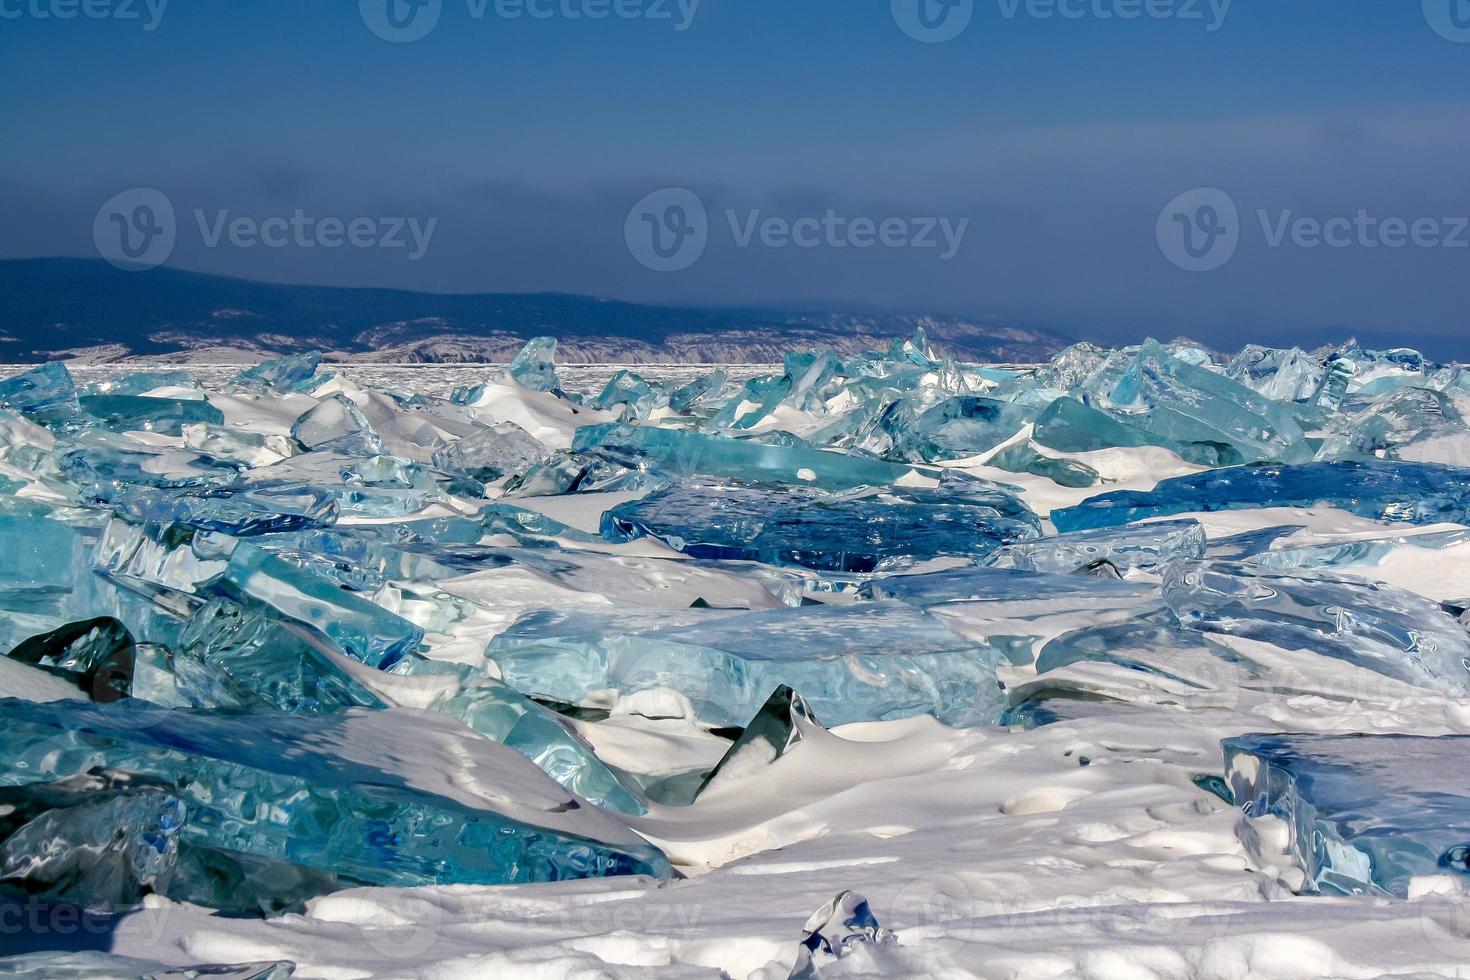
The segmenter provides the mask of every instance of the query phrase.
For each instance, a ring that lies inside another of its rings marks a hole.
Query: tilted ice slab
[[[524,693],[578,704],[596,692],[611,690],[624,694],[668,688],[688,698],[699,720],[711,726],[745,726],[776,688],[783,685],[802,691],[814,712],[829,724],[882,720],[931,713],[951,725],[985,725],[995,722],[1006,703],[995,676],[1000,656],[952,632],[936,618],[902,603],[878,602],[847,606],[820,606],[745,614],[648,612],[606,614],[548,610],[527,614],[492,641],[486,655],[498,665],[505,681]]]
[[[113,705],[3,701],[6,750],[0,762],[0,786],[35,788],[95,772],[121,774],[176,788],[186,814],[178,833],[181,843],[223,854],[320,870],[355,882],[406,886],[438,883],[498,884],[626,874],[668,877],[671,869],[660,853],[604,812],[580,803],[522,756],[435,715],[355,709],[325,718],[296,717],[269,711],[241,714],[163,709],[132,700]],[[181,889],[198,900],[209,895],[207,884],[183,880]]]
[[[1113,526],[1182,513],[1276,507],[1335,507],[1372,519],[1415,524],[1470,523],[1470,469],[1438,464],[1377,461],[1318,463],[1295,466],[1234,467],[1166,480],[1150,492],[1120,491],[1098,495],[1077,506],[1052,511],[1051,519],[1060,532]]]
[[[1415,876],[1470,875],[1470,794],[1459,777],[1470,749],[1470,736],[1248,734],[1223,740],[1227,778],[1236,802],[1249,817],[1277,817],[1290,828],[1290,852],[1304,873],[1304,892],[1331,894],[1383,893],[1405,898]],[[1256,845],[1254,833],[1244,833],[1247,845]]]
[[[1266,642],[1287,650],[1303,649],[1346,661],[1412,685],[1431,688],[1456,697],[1470,696],[1470,635],[1436,603],[1415,594],[1388,585],[1320,574],[1282,572],[1226,562],[1178,562],[1166,568],[1163,585],[1164,598],[1181,623],[1194,629]]]

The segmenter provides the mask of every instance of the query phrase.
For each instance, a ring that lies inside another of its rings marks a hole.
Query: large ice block
[[[160,708],[134,700],[103,706],[79,702],[44,704],[7,700],[0,703],[6,722],[0,765],[0,787],[28,787],[65,780],[98,769],[175,786],[188,814],[177,832],[181,846],[313,869],[360,883],[406,886],[429,884],[503,884],[631,874],[668,878],[672,872],[664,856],[604,811],[582,805],[519,754],[432,714],[356,709],[316,719],[269,712],[238,714]]]
[[[845,606],[818,606],[730,615],[718,611],[678,614],[666,610],[614,613],[546,610],[525,614],[491,642],[486,655],[498,665],[506,682],[528,694],[575,705],[596,691],[614,690],[627,695],[651,689],[671,689],[688,698],[699,720],[714,727],[745,725],[775,688],[785,685],[801,691],[820,718],[834,725],[931,713],[953,725],[993,724],[1005,703],[994,673],[1002,659],[996,653],[955,634],[938,619],[903,603],[876,602]]]
[[[1200,559],[1205,557],[1206,537],[1202,525],[1193,520],[1179,520],[1076,532],[1018,542],[1002,547],[983,560],[985,564],[992,567],[1058,573],[1070,573],[1101,561],[1108,562],[1121,571],[1154,567],[1175,559]]]
[[[1368,460],[1297,465],[1231,467],[1163,481],[1151,492],[1119,491],[1098,495],[1076,506],[1054,510],[1050,519],[1062,532],[1108,527],[1177,514],[1258,508],[1336,507],[1370,519],[1416,524],[1470,523],[1470,468],[1444,465]]]
[[[916,472],[914,467],[848,454],[680,430],[621,424],[586,426],[577,430],[572,448],[580,450],[600,449],[613,457],[636,465],[645,464],[672,476],[708,476],[814,486],[835,490],[892,485]]]
[[[1301,891],[1333,895],[1377,894],[1405,898],[1415,876],[1470,875],[1470,795],[1456,779],[1470,750],[1470,736],[1248,734],[1223,740],[1226,776],[1237,804],[1251,817],[1276,817],[1288,825],[1292,855],[1305,875]]]
[[[414,625],[308,569],[293,564],[249,542],[241,541],[235,548],[222,575],[208,584],[209,591],[239,602],[264,604],[283,616],[321,631],[339,645],[348,656],[378,669],[388,669],[401,658],[418,649],[424,632]]]
[[[327,491],[296,483],[261,483],[248,488],[214,487],[194,491],[168,490],[128,484],[98,487],[92,495],[92,500],[107,505],[129,520],[151,523],[175,523],[241,536],[247,536],[325,526],[336,522],[339,510],[336,498]]]
[[[1164,599],[1183,625],[1198,630],[1268,642],[1287,650],[1307,650],[1366,668],[1412,685],[1431,688],[1456,697],[1470,696],[1470,635],[1435,602],[1387,584],[1318,573],[1283,571],[1227,562],[1180,562],[1166,567],[1163,584]]]
[[[74,382],[64,364],[58,361],[52,361],[0,381],[0,405],[30,415],[44,415],[48,413],[61,417],[74,413],[78,407],[77,394]]]
[[[750,560],[833,571],[866,572],[941,556],[983,557],[1001,545],[1039,534],[1039,521],[1016,496],[991,483],[951,481],[936,490],[903,488],[855,490],[837,495],[799,486],[693,479],[609,510],[602,518],[602,535],[617,542],[650,535],[694,557]]]
[[[80,410],[106,427],[118,431],[140,431],[174,435],[180,435],[184,426],[195,424],[223,424],[224,417],[220,410],[206,401],[115,394],[80,397]]]
[[[320,401],[316,407],[303,414],[292,426],[291,435],[310,451],[338,453],[349,456],[379,456],[387,453],[385,446],[357,405],[341,394],[334,394]]]
[[[489,482],[523,469],[544,459],[547,454],[546,447],[514,422],[498,422],[460,440],[433,454],[433,464],[441,470],[462,472],[481,482]]]

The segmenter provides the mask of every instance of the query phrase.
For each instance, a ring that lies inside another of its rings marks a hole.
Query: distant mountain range
[[[924,326],[938,351],[965,361],[1012,363],[1045,361],[1070,341],[1045,330],[994,325],[952,316],[799,309],[733,309],[653,306],[566,294],[430,294],[384,289],[276,285],[162,268],[137,273],[119,270],[98,259],[0,260],[0,361],[15,363],[67,358],[97,363],[132,358],[161,358],[184,363],[252,360],[265,355],[321,350],[332,360],[425,363],[505,362],[531,337],[557,336],[562,361],[592,363],[773,362],[790,350],[819,348],[848,353],[879,346]]]

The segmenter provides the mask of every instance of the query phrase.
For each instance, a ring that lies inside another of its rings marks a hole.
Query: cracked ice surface
[[[986,370],[938,359],[920,337],[859,359],[801,352],[766,370],[570,378],[540,341],[508,369],[344,369],[299,357],[232,374],[38,369],[0,382],[0,740],[0,972],[31,976],[135,976],[212,965],[244,977],[687,976],[895,976],[1240,978],[1470,976],[1461,736],[1470,735],[1469,375],[1406,351],[1248,349],[1229,359],[1181,343],[1108,351],[1078,345],[1039,369]]]

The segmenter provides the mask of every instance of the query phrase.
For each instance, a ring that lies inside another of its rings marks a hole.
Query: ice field
[[[1205,980],[1470,976],[1470,791],[1461,787],[1470,728],[1470,371],[1404,351],[1247,349],[1226,358],[1182,342],[1108,351],[1080,344],[1035,368],[964,365],[936,356],[922,335],[857,358],[794,352],[782,365],[687,369],[557,368],[554,341],[533,341],[510,367],[327,365],[308,355],[239,368],[15,367],[0,391],[0,910],[0,975],[51,978],[224,976],[234,978],[944,977]]]

